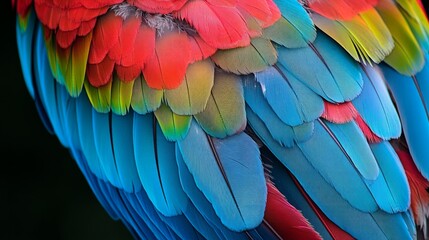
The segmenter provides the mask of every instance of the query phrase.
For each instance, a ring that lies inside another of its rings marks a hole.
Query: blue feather
[[[289,48],[302,47],[306,46],[310,42],[314,41],[316,37],[316,30],[314,25],[308,13],[298,0],[274,0],[275,3],[281,12],[283,18],[288,24],[284,26],[287,29],[281,29],[286,32],[287,37],[284,41],[279,41],[273,40],[278,43],[283,45]]]
[[[410,204],[410,190],[404,168],[403,168],[401,163],[395,151],[388,141],[375,144],[371,144],[370,146],[372,150],[380,168],[381,173],[387,184],[390,194],[387,194],[383,197],[390,199],[394,202],[391,203],[392,210],[391,208],[388,212],[404,212],[409,208]]]
[[[107,180],[104,174],[104,171],[101,165],[96,149],[94,139],[94,134],[92,126],[92,107],[86,95],[86,92],[82,92],[80,96],[76,100],[76,110],[78,131],[81,149],[84,154],[91,172],[95,174],[95,176],[103,180]]]
[[[110,122],[109,118],[109,114],[101,113],[98,112],[94,109],[92,109],[92,123],[94,135],[94,140],[97,153],[99,157],[102,168],[107,179],[113,186],[117,187],[121,187],[122,183],[120,182],[117,167],[115,161],[112,144]]]
[[[33,51],[33,41],[35,28],[37,24],[36,19],[36,14],[34,10],[29,10],[28,15],[28,21],[26,29],[21,29],[19,24],[18,15],[16,17],[16,30],[15,28],[16,36],[16,40],[17,46],[23,77],[26,84],[27,89],[29,93],[34,100],[36,96],[35,92],[32,72],[33,66],[32,67],[33,61],[32,57]]]
[[[385,64],[381,64],[381,67],[385,76],[387,83],[395,101],[402,123],[404,135],[407,141],[411,155],[417,167],[425,178],[429,180],[429,153],[427,145],[429,141],[429,105],[427,105],[429,97],[429,84],[422,84],[429,78],[429,64],[427,60],[426,65],[418,75],[410,77],[401,74]]]
[[[262,121],[256,116],[251,116],[253,112],[249,111],[248,116],[250,126],[255,130],[255,132],[268,147],[297,178],[305,189],[312,187],[316,181],[322,181],[327,182],[332,185],[339,194],[354,207],[362,211],[372,212],[377,210],[378,207],[369,190],[361,177],[356,171],[342,151],[336,145],[329,135],[318,122],[315,126],[315,132],[312,138],[307,142],[292,148],[288,148],[282,147],[272,139]],[[311,197],[323,197],[317,195],[317,188]],[[311,176],[307,176],[312,172],[317,171],[317,175]]]
[[[373,199],[368,194],[364,194],[364,191],[359,191],[357,198],[362,201],[361,205],[365,205],[366,210],[362,211],[358,210],[342,197],[339,192],[321,176],[318,168],[314,168],[308,161],[304,155],[296,148],[289,149],[282,147],[272,139],[261,121],[251,121],[251,126],[272,152],[292,173],[297,179],[304,189],[321,210],[325,213],[325,215],[340,227],[351,234],[358,239],[372,239],[376,240],[383,239],[411,239],[411,235],[406,226],[405,220],[401,216],[401,214],[390,214],[377,210],[375,203],[368,202],[368,198]],[[281,176],[277,175],[274,181],[282,181]],[[357,182],[350,182],[349,188]]]
[[[277,48],[279,56],[279,64],[289,71],[299,80],[306,84],[309,88],[329,102],[340,103],[351,100],[360,94],[363,84],[362,79],[357,62],[341,48],[338,47],[336,43],[322,32],[320,30],[315,41],[307,47],[303,48],[296,48],[292,49],[281,47]]]
[[[401,124],[398,114],[391,100],[391,98],[386,87],[381,74],[376,68],[368,66],[362,66],[361,70],[364,82],[364,86],[361,94],[356,98],[352,102],[362,118],[372,131],[379,137],[385,140],[388,140],[392,138],[398,138],[401,134],[402,131]]]
[[[214,211],[213,206],[207,199],[198,187],[197,187],[193,177],[185,163],[181,154],[177,146],[176,158],[179,170],[180,181],[184,190],[195,207],[201,214],[208,223],[218,229],[225,239],[248,239],[242,234],[236,232],[226,228],[221,222],[221,221]]]
[[[256,73],[256,80],[260,83],[263,95],[267,100],[269,104],[282,121],[291,126],[296,126],[306,122],[312,121],[319,117],[323,112],[324,106],[322,98],[320,97],[299,81],[285,69],[272,67],[264,71]]]
[[[186,164],[193,176],[197,185],[212,204],[217,214],[225,225],[231,229],[236,231],[240,231],[256,227],[261,223],[264,213],[267,190],[264,176],[264,172],[256,143],[248,136],[244,133],[240,133],[223,139],[217,139],[209,137],[194,120],[186,137],[182,140],[178,141],[180,151]]]
[[[133,114],[129,113],[129,114],[123,116],[112,113],[110,114],[111,118],[111,135],[113,151],[116,165],[118,171],[119,179],[122,184],[122,188],[126,191],[131,192],[138,192],[142,187],[137,170],[136,164],[134,156],[133,137]]]
[[[133,132],[134,144],[134,152],[138,173],[142,184],[149,198],[155,206],[163,215],[172,216],[180,214],[182,209],[186,206],[187,198],[180,185],[175,156],[175,147],[173,142],[167,141],[155,119],[154,114],[148,114],[142,115],[134,112]]]
[[[291,147],[293,146],[295,142],[301,142],[307,140],[312,134],[314,126],[312,122],[300,125],[293,127],[284,123],[274,112],[266,100],[263,96],[262,91],[260,86],[256,81],[250,80],[246,78],[244,81],[244,94],[245,100],[247,104],[247,108],[250,107],[263,121],[270,132],[274,139],[278,141],[281,145]]]

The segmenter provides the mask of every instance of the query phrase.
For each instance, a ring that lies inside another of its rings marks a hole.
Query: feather
[[[94,87],[99,87],[104,86],[109,83],[112,79],[113,72],[115,64],[113,60],[112,60],[108,57],[103,58],[99,63],[93,64],[88,63],[86,75],[88,79],[88,82]]]
[[[331,122],[340,124],[349,122],[356,118],[358,114],[357,111],[351,102],[346,102],[338,104],[331,103],[326,101],[324,101],[324,111],[321,117]]]
[[[383,140],[374,133],[365,122],[360,115],[357,115],[355,119],[356,124],[357,124],[364,135],[368,141],[368,142],[373,143],[377,143],[383,141]]]
[[[256,121],[249,123],[261,139],[273,153],[292,173],[297,179],[307,193],[328,218],[355,238],[360,239],[413,239],[401,214],[388,214],[379,210],[377,211],[378,207],[369,201],[372,197],[361,190],[354,190],[352,193],[360,192],[356,197],[356,203],[360,203],[361,207],[365,206],[362,211],[358,210],[352,205],[330,184],[326,180],[320,173],[320,169],[310,164],[305,156],[296,148],[289,149],[282,147],[278,144],[270,137],[266,128],[261,124],[262,122]],[[350,182],[343,179],[347,174],[341,176],[341,182]],[[353,181],[354,185],[348,185],[347,188],[354,187],[358,181]],[[338,169],[338,163],[332,170]],[[336,159],[331,155],[330,159]],[[326,144],[322,146],[330,146]],[[281,182],[281,179],[276,180]]]
[[[393,2],[389,0],[380,0],[376,7],[377,11],[383,19],[393,37],[395,46],[392,52],[383,60],[389,65],[399,72],[406,75],[414,75],[422,69],[424,65],[424,55],[419,45],[407,23],[401,13]]]
[[[110,81],[106,84],[100,87],[94,87],[87,81],[85,81],[84,84],[85,90],[88,97],[91,103],[91,104],[96,111],[102,113],[106,113],[110,111],[111,107],[112,81]]]
[[[410,77],[401,74],[389,66],[383,64],[381,66],[391,93],[396,104],[403,128],[403,132],[409,146],[411,155],[417,167],[425,178],[429,180],[429,163],[427,160],[429,156],[426,143],[429,142],[429,113],[428,106],[429,101],[427,97],[425,97],[429,91],[429,84],[425,83],[427,78],[429,75],[429,64],[426,64],[423,70],[417,75]]]
[[[36,98],[35,97],[33,82],[33,77],[31,72],[32,66],[31,68],[32,62],[32,49],[31,51],[34,36],[34,32],[36,27],[36,16],[34,11],[29,11],[29,12],[26,18],[27,19],[25,27],[17,24],[15,29],[16,33],[17,47],[18,52],[21,66],[21,69],[26,86],[29,93],[32,98]],[[18,15],[16,19],[21,19]]]
[[[425,15],[423,8],[419,5],[418,1],[411,1],[397,0],[396,2],[398,9],[402,14],[402,16],[406,19],[408,24],[420,46],[426,53],[429,49],[429,24]]]
[[[250,36],[245,22],[237,8],[229,6],[216,5],[208,3],[207,1],[189,1],[185,6],[175,13],[176,17],[189,23],[198,33],[201,38],[207,43],[215,48],[224,49],[247,46],[250,42]],[[210,21],[202,21],[205,19],[210,19]]]
[[[170,90],[165,90],[164,95],[166,104],[171,108],[174,113],[182,115],[191,115],[196,114],[204,110],[210,95],[214,82],[214,64],[208,60],[196,62],[188,66],[184,80],[178,88]]]
[[[285,239],[290,238],[297,239],[301,238],[308,239],[322,239],[320,235],[315,231],[308,221],[296,208],[292,206],[272,183],[267,183],[268,194],[267,197],[267,206],[265,212],[265,218],[268,223]]]
[[[281,12],[282,17],[271,26],[263,30],[263,37],[271,40],[285,47],[290,48],[305,47],[308,43],[313,42],[316,37],[316,30],[314,25],[308,13],[305,9],[299,2],[295,0],[279,1],[275,1]]]
[[[134,111],[140,114],[145,114],[154,111],[160,107],[163,96],[163,91],[151,88],[147,84],[145,80],[141,74],[139,77],[135,79],[133,87],[133,91],[131,101],[131,106]]]
[[[289,72],[285,69],[280,67],[272,67],[260,73],[255,74],[257,83],[259,82],[262,93],[273,110],[283,122],[291,126],[296,126],[316,119],[323,113],[323,102],[321,98],[298,80]]]
[[[244,92],[247,106],[246,109],[246,115],[248,120],[254,117],[253,115],[255,114],[263,121],[265,125],[268,129],[272,137],[277,141],[283,146],[291,147],[294,146],[295,142],[300,142],[308,140],[311,136],[313,132],[314,127],[313,122],[307,123],[293,127],[284,123],[275,113],[268,104],[264,98],[261,90],[257,83],[248,80],[244,80]]]
[[[364,80],[364,86],[361,94],[356,98],[352,102],[359,114],[374,134],[382,139],[387,140],[394,138],[398,138],[402,132],[400,119],[394,105],[393,104],[390,96],[384,81],[383,76],[379,69],[375,67],[366,66],[362,66],[361,72]]]
[[[378,0],[351,0],[347,1],[343,0],[309,0],[309,6],[310,10],[316,12],[321,15],[327,18],[335,20],[350,20],[354,18],[358,14],[369,10],[373,8],[377,4]]]
[[[152,114],[141,115],[137,113],[134,113],[133,131],[134,151],[139,178],[151,202],[155,205],[156,209],[166,216],[174,216],[180,214],[182,209],[186,204],[187,198],[180,185],[174,152],[174,144],[167,141],[163,135],[160,128],[156,123],[155,116]]]
[[[133,88],[134,81],[130,82],[126,82],[122,81],[118,78],[118,75],[114,74],[112,82],[111,95],[111,108],[112,112],[118,115],[125,115],[129,110],[131,103]]]
[[[178,87],[182,82],[184,78],[188,64],[191,62],[191,58],[190,54],[191,46],[186,34],[176,31],[172,31],[170,32],[164,32],[161,37],[156,38],[155,50],[144,66],[143,73],[145,79],[149,87],[157,89],[173,89]]]
[[[278,64],[282,66],[298,79],[308,86],[308,87],[327,101],[340,103],[355,98],[361,92],[362,86],[362,80],[357,63],[340,48],[327,36],[320,31],[315,41],[307,47],[303,48],[290,49],[282,47],[278,47],[279,60]]]
[[[121,116],[111,113],[109,116],[109,124],[111,124],[111,130],[109,138],[110,138],[112,142],[112,149],[114,156],[115,165],[117,169],[118,175],[123,189],[128,192],[138,192],[142,187],[139,176],[135,160],[133,142],[133,115],[129,114]]]
[[[164,135],[168,141],[175,141],[183,139],[186,135],[189,129],[191,123],[192,117],[188,115],[181,115],[175,114],[166,104],[161,104],[160,108],[157,109],[154,113],[162,131]]]
[[[229,228],[236,231],[240,231],[256,227],[262,221],[266,198],[266,188],[264,175],[258,149],[256,144],[250,137],[243,133],[222,139],[217,139],[206,135],[196,122],[193,122],[187,136],[182,140],[178,142],[180,151],[182,153],[184,161],[192,174],[197,185],[212,204],[217,214],[224,224]],[[201,156],[204,156],[205,161],[201,161]],[[211,184],[216,181],[216,188]]]
[[[249,46],[224,50],[218,50],[211,58],[217,66],[228,72],[231,72],[237,74],[247,74],[261,71],[274,64],[277,60],[277,56],[275,48],[269,40],[262,38],[255,38],[251,40],[251,41]]]
[[[244,129],[246,124],[245,107],[242,83],[238,77],[232,74],[221,72],[216,72],[215,74],[214,85],[211,91],[211,94],[207,103],[206,108],[202,112],[195,115],[194,116],[197,121],[206,132],[212,136],[219,138],[221,138],[232,135],[239,132]]]
[[[187,1],[188,0],[168,0],[164,1],[150,0],[128,0],[127,2],[145,11],[152,13],[157,13],[166,14],[182,8],[183,6]]]
[[[410,188],[406,177],[405,172],[398,157],[390,143],[385,141],[375,144],[371,144],[370,146],[380,168],[380,172],[385,180],[387,184],[389,191],[391,194],[393,203],[391,212],[404,212],[408,210],[410,203]],[[390,197],[389,195],[385,195],[386,198]]]
[[[385,59],[386,56],[390,54],[394,46],[394,42],[389,30],[381,17],[374,8],[359,14],[349,21],[331,20],[323,17],[317,14],[311,14],[312,18],[316,26],[338,43],[357,61],[365,63],[369,63],[373,62],[378,63]]]

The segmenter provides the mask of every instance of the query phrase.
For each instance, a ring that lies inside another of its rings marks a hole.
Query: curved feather
[[[328,101],[333,102],[339,102],[339,103],[353,99],[361,92],[362,86],[362,80],[357,63],[345,52],[340,48],[338,48],[336,43],[323,33],[318,32],[318,36],[314,42],[307,47],[303,48],[289,49],[282,47],[277,48],[279,55],[279,65],[282,66],[316,93]]]
[[[134,81],[129,82],[125,82],[119,79],[118,75],[114,73],[112,81],[111,94],[111,109],[114,114],[121,115],[125,115],[129,110],[131,103],[132,98],[133,88]]]
[[[202,112],[195,115],[194,116],[197,121],[206,132],[212,136],[219,138],[223,138],[239,132],[244,129],[246,124],[245,107],[242,83],[238,76],[232,74],[221,72],[215,72],[215,82],[205,109]]]
[[[309,7],[311,10],[320,14],[327,18],[339,20],[350,20],[360,13],[371,9],[377,4],[378,0],[351,0],[347,1],[341,0],[310,0],[309,3]]]
[[[383,76],[379,69],[375,67],[363,66],[361,70],[364,82],[364,86],[361,94],[356,98],[352,102],[359,114],[375,135],[385,140],[388,140],[392,138],[398,138],[402,132],[402,126],[396,109],[392,102],[392,101],[384,81]]]
[[[187,115],[179,115],[174,113],[169,107],[164,104],[162,104],[154,113],[159,124],[165,137],[170,141],[176,141],[184,138],[188,131],[191,123],[192,117]]]
[[[229,228],[236,231],[240,231],[253,228],[257,226],[261,223],[264,213],[266,197],[266,187],[263,169],[256,143],[250,137],[243,133],[222,139],[218,139],[208,136],[194,121],[187,136],[182,140],[178,142],[180,151],[186,164],[193,176],[197,185],[212,204],[217,214],[225,225]],[[216,188],[211,184],[216,182]]]
[[[140,76],[136,78],[134,82],[131,100],[131,106],[134,111],[140,114],[144,114],[155,111],[157,109],[161,106],[161,102],[163,98],[163,91],[151,88],[147,84],[145,80],[141,74]]]

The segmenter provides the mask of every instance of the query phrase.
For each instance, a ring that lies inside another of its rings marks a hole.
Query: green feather
[[[178,88],[171,90],[165,90],[164,96],[166,103],[172,110],[174,112],[181,115],[193,115],[203,111],[210,96],[210,93],[214,83],[214,64],[209,60],[205,60],[203,61],[199,61],[189,65],[184,80]]]
[[[268,67],[276,63],[277,59],[277,54],[275,49],[270,40],[262,38],[254,38],[249,46],[224,50],[219,50],[211,57],[215,64],[224,70],[230,72],[238,74],[247,74],[262,71]]]
[[[112,95],[111,108],[112,112],[113,112],[119,115],[125,115],[128,111],[131,104],[131,100],[133,91],[133,87],[134,81],[127,82],[121,81],[117,75],[118,74],[114,74],[113,76],[112,91]]]
[[[102,113],[106,113],[110,111],[111,99],[112,80],[110,81],[105,85],[97,88],[93,86],[87,80],[84,82],[84,86],[88,97],[92,105],[96,111]]]
[[[172,141],[182,140],[186,135],[189,129],[191,122],[192,117],[187,115],[178,115],[173,112],[167,105],[163,104],[154,112],[163,133],[167,140]]]
[[[222,72],[215,72],[215,83],[212,90],[206,107],[203,112],[195,115],[195,118],[204,130],[213,137],[222,138],[232,135],[244,129],[246,125],[245,106],[243,94],[243,90],[242,81],[235,75]]]
[[[133,89],[132,97],[131,102],[131,106],[136,113],[145,114],[154,111],[160,107],[163,95],[163,91],[161,90],[153,89],[148,86],[142,74],[135,79]]]

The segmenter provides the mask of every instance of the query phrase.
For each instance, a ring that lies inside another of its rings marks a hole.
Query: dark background
[[[2,36],[0,46],[0,135],[0,239],[77,239],[81,240],[90,239],[131,239],[130,235],[120,222],[113,221],[97,201],[75,163],[66,150],[59,142],[56,137],[51,135],[46,131],[39,118],[33,101],[27,91],[22,76],[15,41],[15,16],[8,0],[1,0]],[[428,5],[428,0],[423,2]]]
[[[72,240],[99,239],[132,239],[130,235],[120,222],[113,221],[98,202],[92,193],[79,169],[66,150],[55,137],[47,132],[39,118],[33,101],[26,89],[22,76],[15,41],[15,16],[10,4],[10,0],[1,0],[0,11],[2,20],[0,48],[0,140],[0,239],[12,240],[19,239],[68,239]]]

